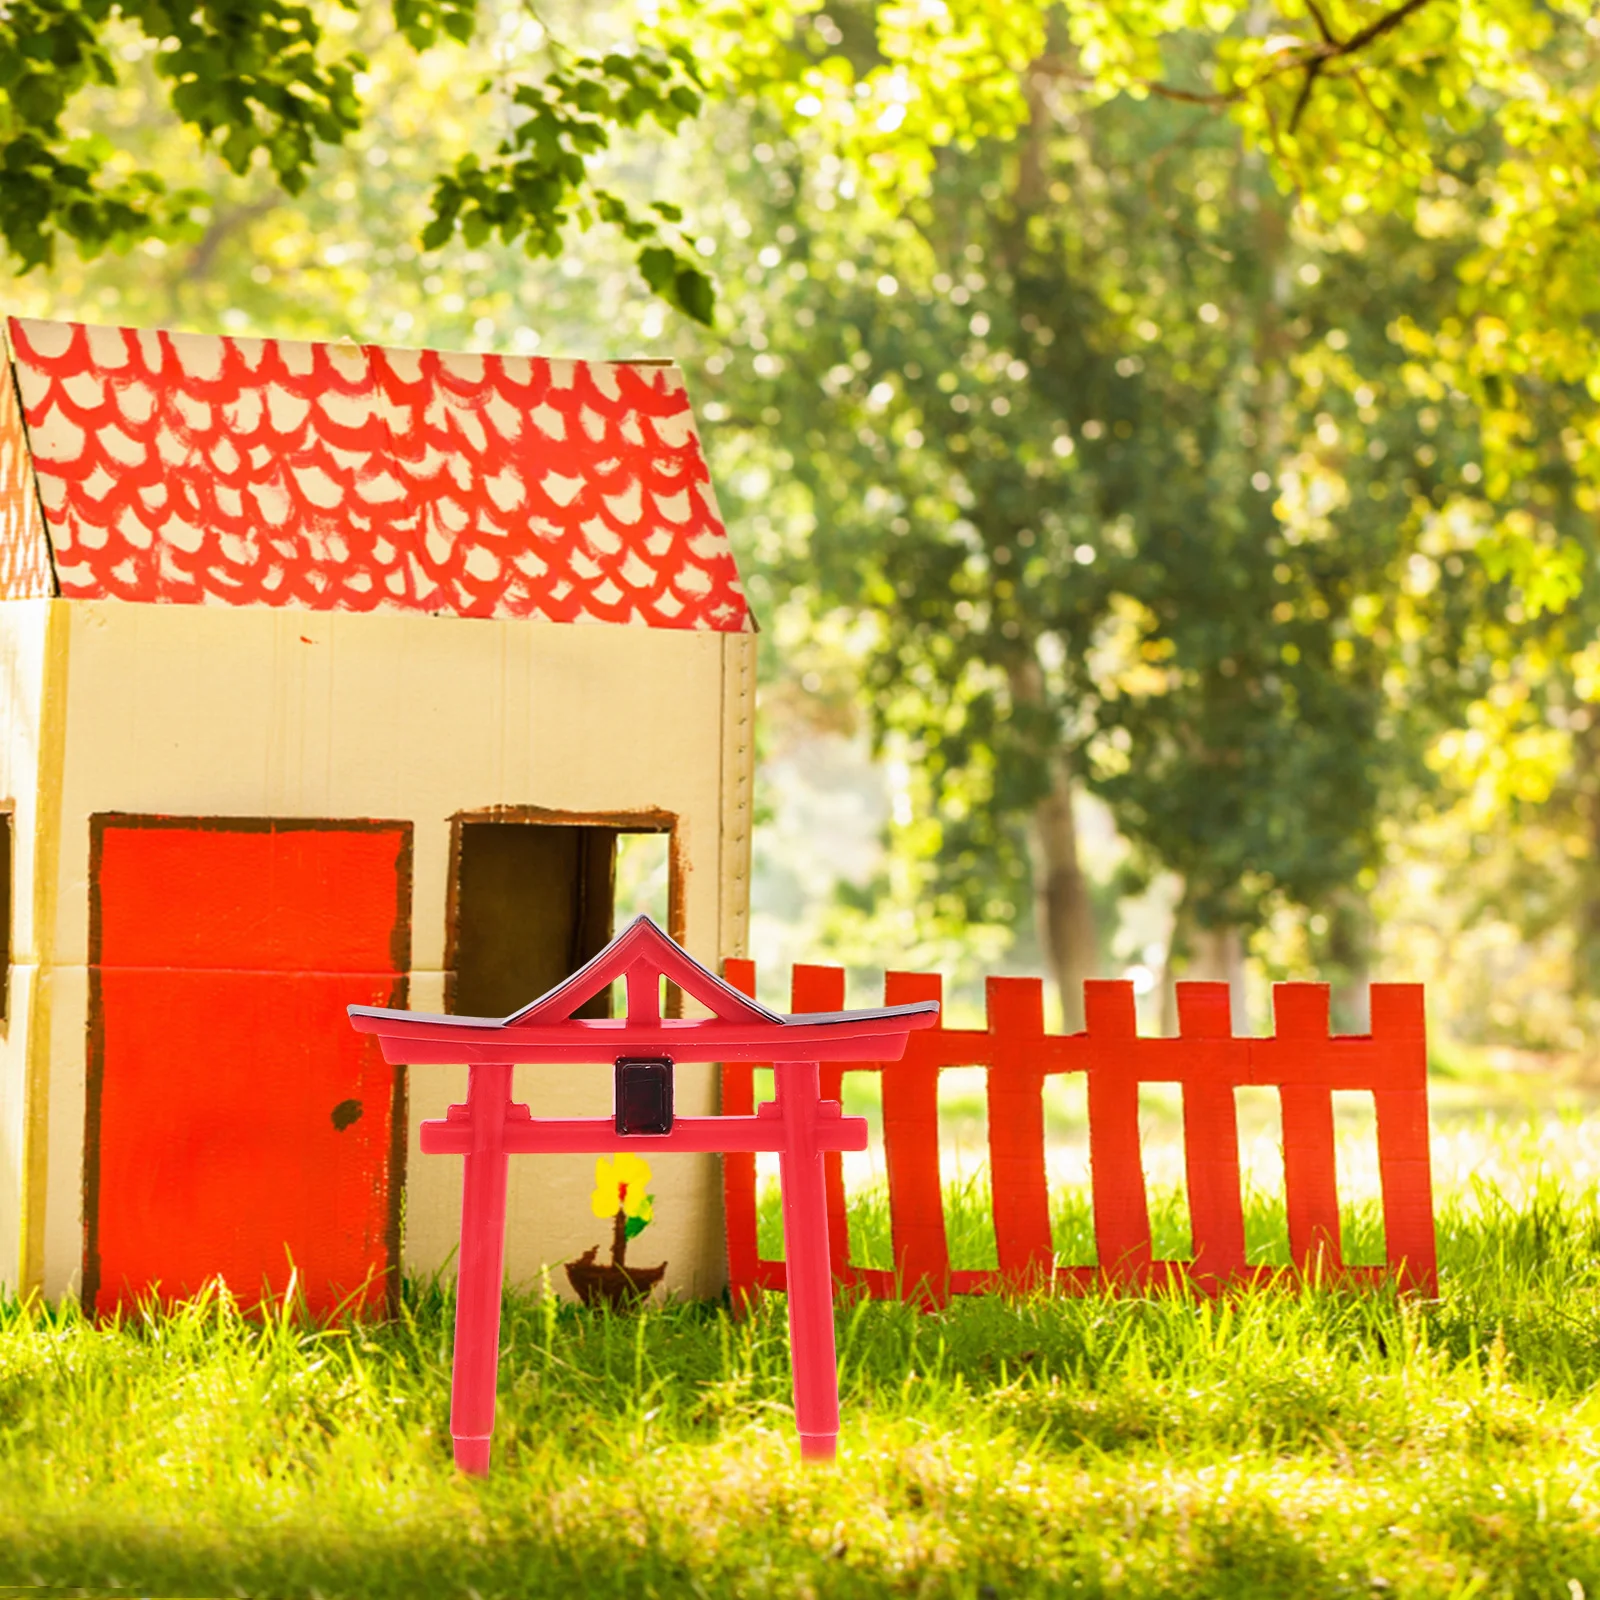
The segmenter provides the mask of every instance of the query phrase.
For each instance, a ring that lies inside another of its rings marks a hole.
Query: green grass
[[[742,1321],[715,1305],[674,1305],[619,1319],[528,1294],[507,1297],[496,1473],[485,1485],[452,1474],[447,1426],[451,1304],[436,1284],[409,1283],[397,1321],[316,1328],[288,1315],[253,1323],[213,1296],[163,1314],[94,1327],[71,1311],[0,1305],[0,1583],[167,1596],[1183,1596],[1600,1597],[1600,1196],[1589,1168],[1516,1165],[1522,1134],[1488,1132],[1480,1168],[1522,1171],[1528,1182],[1512,1201],[1483,1183],[1441,1201],[1442,1297],[1425,1305],[1386,1293],[1265,1290],[1209,1303],[1178,1297],[969,1299],[929,1316],[893,1304],[847,1304],[838,1313],[845,1423],[838,1464],[803,1467],[793,1439],[783,1301],[775,1297]],[[961,1251],[981,1246],[975,1181],[949,1205]],[[854,1221],[864,1244],[881,1247],[886,1220],[869,1198]],[[1252,1206],[1252,1239],[1268,1241],[1279,1220],[1262,1200]]]
[[[978,1169],[949,1182],[944,1190],[947,1247],[952,1270],[992,1270],[998,1266],[988,1174]],[[848,1216],[852,1264],[863,1268],[894,1269],[888,1186],[879,1182],[850,1194]],[[1088,1190],[1060,1189],[1050,1196],[1052,1239],[1058,1265],[1097,1265],[1092,1206]],[[1256,1265],[1286,1266],[1291,1260],[1282,1198],[1247,1190],[1245,1210],[1247,1260]],[[1153,1188],[1148,1199],[1153,1255],[1162,1260],[1192,1259],[1193,1250],[1187,1201],[1182,1189]],[[1352,1264],[1381,1264],[1385,1258],[1380,1201],[1368,1199],[1341,1206],[1341,1237],[1345,1259]],[[758,1247],[764,1259],[783,1260],[781,1192],[775,1181],[763,1187],[758,1198]]]

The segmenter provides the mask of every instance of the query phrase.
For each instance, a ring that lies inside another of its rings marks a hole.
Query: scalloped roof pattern
[[[54,594],[54,580],[35,481],[31,471],[27,437],[14,383],[0,380],[0,598],[45,598]]]
[[[10,319],[7,326],[26,440],[60,595],[150,602],[406,611],[743,632],[753,628],[679,371],[667,364],[582,362],[210,336]],[[0,597],[41,593],[37,541],[27,544],[26,505],[12,514],[0,484]]]

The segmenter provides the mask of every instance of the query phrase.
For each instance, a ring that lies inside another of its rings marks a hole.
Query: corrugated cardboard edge
[[[749,943],[755,750],[755,695],[758,640],[753,633],[724,635],[722,650],[723,718],[721,748],[720,794],[718,975],[728,959],[746,957]],[[728,1282],[724,1201],[720,1155],[717,1160],[717,1176],[706,1197],[702,1259],[716,1264],[717,1281],[699,1288],[703,1295],[721,1294]],[[719,1070],[712,1091],[717,1111],[722,1111]]]
[[[21,1243],[18,1284],[24,1298],[44,1287],[52,985],[55,946],[66,733],[67,693],[71,622],[69,603],[56,599],[48,604],[40,724],[34,879],[34,956],[38,973],[28,1026],[25,1092]]]
[[[722,803],[720,854],[719,954],[722,960],[746,957],[749,935],[753,800],[755,761],[755,693],[757,638],[753,633],[725,635],[723,646],[723,725],[720,784]]]

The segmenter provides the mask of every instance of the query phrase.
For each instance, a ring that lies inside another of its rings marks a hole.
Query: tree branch
[[[1290,115],[1287,129],[1291,135],[1295,132],[1300,118],[1311,96],[1315,82],[1323,64],[1321,60],[1313,60],[1308,64],[1304,80]]]
[[[1352,54],[1362,49],[1368,44],[1397,27],[1412,14],[1428,4],[1431,0],[1404,0],[1404,3],[1379,18],[1338,47],[1337,53],[1341,55]]]
[[[1140,87],[1158,97],[1182,103],[1217,108],[1233,103],[1240,99],[1245,91],[1241,89],[1225,92],[1200,92],[1187,90],[1152,80],[1139,80]]]
[[[1322,12],[1313,0],[1306,0],[1307,9],[1312,17],[1325,44],[1333,45],[1337,42]]]
[[[1140,86],[1149,93],[1179,102],[1216,107],[1237,103],[1266,82],[1288,73],[1304,70],[1306,77],[1288,124],[1292,133],[1319,74],[1330,64],[1356,54],[1395,29],[1433,0],[1405,0],[1345,40],[1335,37],[1315,0],[1307,0],[1307,7],[1321,36],[1320,42],[1280,52],[1278,59],[1249,81],[1226,91],[1203,93],[1152,80],[1140,80]]]

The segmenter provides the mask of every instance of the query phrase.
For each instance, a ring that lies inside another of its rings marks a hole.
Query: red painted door
[[[409,958],[410,834],[409,824],[105,816],[95,819],[92,868],[90,1025],[87,1120],[85,1302],[102,1311],[158,1288],[163,1297],[188,1294],[219,1274],[243,1305],[286,1289],[292,1265],[312,1310],[327,1309],[349,1294],[379,1299],[396,1283],[405,1116],[402,1071],[385,1065],[374,1041],[347,1026],[346,1004],[402,1005]]]

